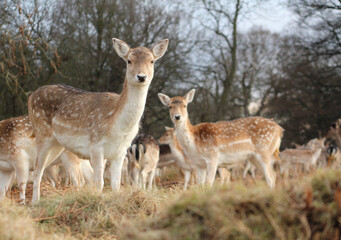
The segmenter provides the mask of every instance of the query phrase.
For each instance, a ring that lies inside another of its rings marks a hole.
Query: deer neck
[[[117,123],[121,131],[128,130],[137,125],[138,125],[144,111],[149,85],[139,86],[135,86],[129,83],[125,80],[123,88],[116,106],[118,106],[116,110],[115,122]]]
[[[176,154],[179,154],[183,152],[183,149],[180,144],[176,136],[174,135],[172,140],[169,143],[169,145],[172,150],[172,152],[176,152]]]
[[[188,119],[185,121],[175,124],[176,132],[178,140],[183,148],[185,148],[188,146],[189,146],[193,145],[194,141],[193,130],[194,127],[193,127]]]

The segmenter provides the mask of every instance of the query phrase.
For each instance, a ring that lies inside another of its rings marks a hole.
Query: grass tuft
[[[336,170],[319,170],[316,174],[301,181],[293,180],[288,183],[278,185],[275,190],[271,190],[262,183],[251,187],[246,187],[237,183],[230,186],[216,186],[212,188],[195,188],[185,193],[166,205],[157,217],[138,221],[134,220],[125,223],[123,230],[119,234],[119,239],[316,239],[339,239],[340,234],[341,190],[341,172]]]

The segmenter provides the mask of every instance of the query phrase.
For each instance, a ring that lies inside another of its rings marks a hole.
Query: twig
[[[88,204],[84,206],[77,209],[73,209],[76,207],[77,203],[76,201],[72,208],[68,211],[60,214],[49,217],[38,218],[34,219],[33,220],[37,222],[45,220],[49,220],[61,217],[62,216],[68,214],[72,212],[75,213],[81,210],[94,204],[95,203]]]

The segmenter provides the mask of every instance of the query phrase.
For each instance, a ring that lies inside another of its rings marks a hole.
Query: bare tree
[[[300,35],[305,47],[313,52],[315,56],[324,56],[328,58],[335,57],[340,57],[341,53],[341,2],[338,0],[289,0],[288,3],[291,8],[296,12],[300,20]],[[341,67],[339,63],[337,67]],[[318,32],[318,34],[314,33]]]
[[[39,24],[36,18],[40,10],[33,7],[30,12],[14,1],[6,1],[0,15],[0,53],[1,57],[0,64],[0,92],[1,96],[0,107],[0,118],[7,118],[13,116],[17,116],[27,112],[26,105],[27,96],[32,88],[48,81],[52,75],[60,74],[58,69],[60,64],[60,58],[56,49],[50,47],[48,43],[44,40],[35,35],[29,25]]]

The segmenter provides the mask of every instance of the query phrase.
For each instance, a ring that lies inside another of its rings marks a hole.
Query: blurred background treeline
[[[120,93],[125,73],[125,63],[114,52],[112,46],[112,37],[126,41],[131,47],[142,46],[152,47],[154,43],[164,38],[169,38],[170,44],[167,53],[155,66],[155,74],[149,93],[141,131],[158,137],[164,132],[164,126],[172,126],[167,110],[158,100],[157,93],[161,92],[171,96],[184,94],[193,87],[197,90],[194,102],[189,107],[191,120],[193,124],[205,121],[227,120],[255,115],[273,118],[286,130],[282,146],[290,146],[292,142],[303,143],[314,137],[323,136],[332,122],[341,117],[341,2],[337,0],[287,0],[283,6],[291,10],[296,19],[288,31],[277,33],[257,25],[245,30],[242,20],[252,15],[252,11],[259,5],[265,5],[274,0],[251,1],[243,0],[192,0],[186,1],[144,0],[33,0],[26,1],[2,0],[0,10],[0,120],[27,113],[27,96],[41,85],[60,83],[91,91],[112,91]]]

